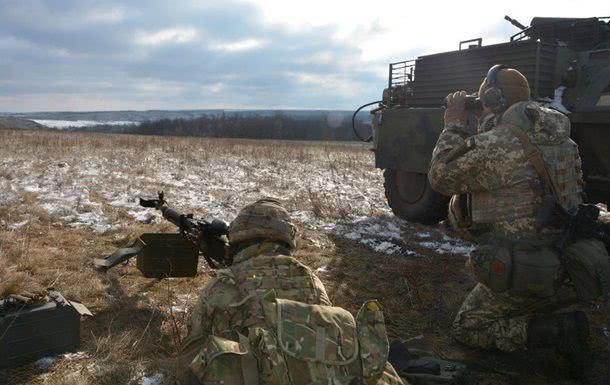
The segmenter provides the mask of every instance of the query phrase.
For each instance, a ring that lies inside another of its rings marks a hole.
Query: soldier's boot
[[[570,365],[570,375],[573,377],[579,377],[592,365],[592,357],[589,351],[588,345],[589,331],[589,324],[586,315],[580,311],[565,313],[536,315],[531,318],[528,325],[527,334],[527,343],[528,347],[555,347],[559,353],[569,361]]]

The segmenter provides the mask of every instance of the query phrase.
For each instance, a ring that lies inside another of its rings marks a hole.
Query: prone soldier
[[[219,384],[253,384],[313,384],[322,383],[382,385],[399,385],[404,384],[387,360],[389,346],[382,313],[377,301],[367,301],[354,318],[347,310],[332,306],[323,284],[309,268],[290,256],[295,247],[296,227],[292,224],[288,212],[274,199],[262,199],[242,209],[229,228],[231,266],[217,271],[217,276],[204,288],[194,309],[187,338],[177,361],[177,380],[180,385]]]

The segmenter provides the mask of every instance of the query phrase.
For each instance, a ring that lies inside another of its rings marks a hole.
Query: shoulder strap
[[[141,241],[140,243],[139,238],[126,247],[117,250],[113,253],[103,258],[98,258],[94,259],[94,264],[95,268],[99,271],[104,272],[113,267],[121,263],[126,261],[140,253],[143,249],[144,245]]]
[[[544,183],[544,184],[549,190],[557,202],[558,198],[557,192],[541,154],[537,147],[533,145],[528,135],[519,127],[510,123],[504,123],[518,139],[521,143],[525,152],[526,157]]]

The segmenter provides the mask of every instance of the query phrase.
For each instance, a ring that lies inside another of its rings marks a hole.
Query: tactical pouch
[[[564,265],[568,275],[575,288],[578,297],[586,301],[591,301],[608,294],[610,290],[610,258],[604,245],[601,241],[594,239],[582,239],[570,244],[564,251],[563,256]]]
[[[483,244],[475,250],[469,260],[469,265],[476,280],[496,292],[502,292],[511,288],[511,277],[513,268],[513,264],[510,249],[505,246],[497,244]]]
[[[358,343],[356,325],[354,318],[347,310],[337,307],[317,305],[309,305],[304,303],[278,298],[276,302],[277,306],[277,329],[278,341],[283,351],[287,355],[301,360],[336,365],[345,365],[354,361],[358,353]]]
[[[272,362],[273,378],[269,383],[298,385],[302,384],[323,385],[330,383],[329,376],[332,376],[332,383],[338,385],[351,384],[362,376],[359,355],[358,332],[354,318],[347,310],[341,308],[321,305],[310,305],[300,302],[276,298],[266,294],[263,306],[267,325],[271,329],[269,334],[262,333],[262,341],[267,341],[258,350],[265,355],[267,360]],[[288,373],[288,383],[284,373]]]
[[[542,298],[551,296],[555,294],[560,273],[561,264],[558,255],[549,247],[548,242],[540,241],[526,241],[514,244],[513,253],[512,290],[517,294]]]
[[[357,314],[356,319],[358,339],[360,346],[360,354],[363,378],[366,384],[374,385],[383,373],[389,350],[389,342],[387,336],[383,314],[378,301],[367,301],[360,309]]]
[[[192,361],[189,366],[195,376],[201,384],[220,385],[245,385],[242,369],[242,359],[249,351],[238,342],[214,336],[210,336],[204,343],[202,348]]]

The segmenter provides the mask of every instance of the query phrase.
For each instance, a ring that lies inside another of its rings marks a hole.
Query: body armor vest
[[[264,316],[261,301],[262,297],[271,290],[275,291],[277,298],[287,299],[308,304],[318,304],[329,305],[320,282],[316,280],[310,269],[292,257],[284,255],[270,254],[254,257],[231,267],[235,282],[243,298],[242,302],[243,316],[241,328],[264,325]]]
[[[495,129],[502,129],[503,124],[517,126],[526,133],[533,143],[540,151],[557,192],[559,203],[569,210],[582,203],[582,175],[577,145],[569,138],[570,124],[568,119],[565,115],[532,102],[522,102],[514,105],[501,116]],[[511,171],[514,184],[490,191],[481,191],[472,193],[471,206],[472,219],[474,223],[504,223],[508,225],[519,223],[519,228],[534,228],[536,217],[545,196],[549,193],[533,167],[528,161],[521,158]],[[515,145],[515,151],[525,152],[519,141],[506,142],[506,146]]]

